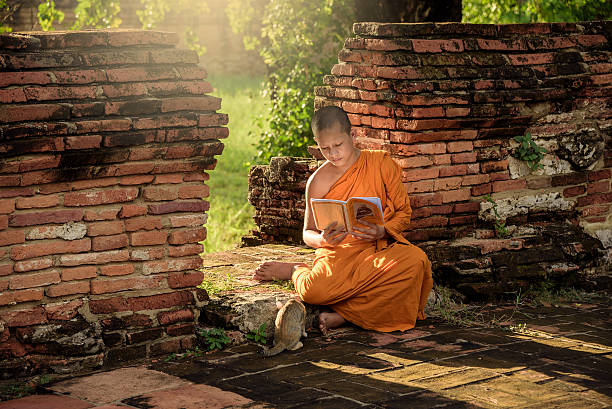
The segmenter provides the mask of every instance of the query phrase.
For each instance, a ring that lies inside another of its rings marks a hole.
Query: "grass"
[[[242,237],[256,227],[252,219],[254,210],[247,200],[248,194],[248,175],[250,163],[256,154],[255,144],[257,141],[250,133],[258,134],[257,118],[266,113],[266,100],[260,92],[265,77],[216,75],[211,74],[208,79],[215,88],[214,95],[222,98],[222,107],[220,111],[229,115],[229,138],[223,141],[225,145],[223,154],[217,157],[218,161],[216,168],[210,173],[211,177],[208,183],[210,187],[210,207],[207,224],[207,237],[203,244],[205,253],[218,252],[236,247]]]

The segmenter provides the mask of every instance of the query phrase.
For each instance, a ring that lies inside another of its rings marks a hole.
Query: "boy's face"
[[[334,125],[336,126],[319,131],[315,138],[315,139],[322,154],[333,166],[342,167],[348,163],[352,159],[355,154],[352,138],[346,133],[342,132],[339,125]]]

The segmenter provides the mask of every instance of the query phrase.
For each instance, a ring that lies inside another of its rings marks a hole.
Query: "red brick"
[[[182,173],[180,174],[167,174],[157,175],[155,178],[154,184],[175,184],[182,183],[184,179],[184,175]]]
[[[9,282],[9,288],[12,290],[17,289],[21,289],[44,286],[51,284],[59,283],[61,281],[59,271],[51,271],[47,272],[30,274],[24,274],[12,277]]]
[[[50,297],[59,297],[68,295],[79,294],[88,294],[90,291],[90,283],[87,281],[77,281],[71,282],[62,283],[50,286],[46,290],[46,295]]]
[[[50,258],[42,258],[40,259],[35,259],[23,261],[16,262],[14,265],[14,271],[19,272],[25,272],[44,269],[52,266],[54,261]]]
[[[12,247],[10,252],[12,260],[20,260],[48,255],[52,255],[66,253],[76,253],[88,251],[91,249],[91,243],[89,238],[83,238],[85,239],[71,241],[57,240],[51,240],[38,243],[26,244]]]
[[[182,244],[193,243],[199,242],[205,240],[206,236],[206,229],[201,228],[199,229],[188,230],[178,231],[174,231],[169,235],[168,242],[174,245]]]
[[[178,193],[179,199],[195,199],[195,198],[199,199],[204,198],[209,196],[209,187],[206,185],[188,185],[186,186],[179,186]]]
[[[11,230],[7,231],[0,231],[0,246],[8,246],[14,244],[20,244],[25,242],[25,232],[22,230]]]
[[[610,205],[605,204],[603,205],[596,205],[588,207],[583,208],[581,211],[583,217],[596,216],[600,216],[606,214],[608,214],[610,210]]]
[[[612,176],[612,171],[609,169],[604,169],[602,170],[589,172],[588,176],[588,180],[592,182],[593,181],[597,181],[603,179],[610,179]]]
[[[451,164],[451,155],[449,154],[444,154],[442,155],[436,155],[432,156],[433,161],[435,165],[444,165]]]
[[[210,113],[212,114],[200,114],[199,117],[198,127],[213,127],[227,125],[229,120],[229,119],[227,114],[216,114]]]
[[[40,306],[38,306],[31,309],[14,311],[8,311],[0,314],[0,319],[9,327],[25,327],[47,323],[47,319],[44,308]]]
[[[439,172],[438,168],[418,168],[416,169],[407,170],[402,172],[402,181],[407,182],[417,181],[427,179],[433,179],[439,176]]]
[[[456,203],[454,206],[454,210],[452,210],[456,213],[475,213],[479,212],[480,208],[480,203],[478,202],[469,202],[467,203]]]
[[[64,194],[64,206],[85,206],[124,202],[133,201],[138,195],[138,188],[125,188],[123,189],[108,190],[92,192],[72,192]]]
[[[414,156],[410,157],[402,157],[394,159],[397,164],[402,168],[406,169],[410,168],[425,167],[432,165],[433,161],[429,157],[423,156]]]
[[[465,201],[470,199],[471,195],[469,188],[462,188],[464,189],[451,190],[442,192],[442,199],[443,203],[448,203],[452,202]]]
[[[122,185],[133,185],[148,184],[152,182],[155,176],[151,175],[138,175],[136,176],[126,176],[121,178],[119,184]]]
[[[182,257],[186,256],[199,254],[203,252],[203,245],[199,244],[187,244],[180,246],[169,246],[168,251],[168,255],[171,257]]]
[[[477,156],[476,152],[467,152],[463,153],[459,153],[453,154],[451,156],[451,163],[459,163],[476,162],[477,158]]]
[[[162,325],[166,325],[181,322],[189,322],[194,320],[194,315],[192,310],[186,309],[182,309],[175,311],[167,311],[161,312],[157,314],[158,322]]]
[[[465,117],[469,115],[471,111],[470,108],[456,107],[448,107],[446,108],[445,109],[445,116],[448,117]]]
[[[3,264],[1,265],[0,266],[0,276],[4,276],[12,274],[13,270],[13,264]]]
[[[413,118],[423,118],[440,117],[444,117],[444,109],[438,105],[434,107],[425,107],[427,108],[418,107],[412,108],[411,112],[410,112],[409,116]]]
[[[83,217],[83,212],[80,210],[70,210],[57,210],[37,212],[20,213],[11,215],[9,219],[9,225],[19,227],[25,226],[40,225],[50,223],[64,223],[72,221],[80,221]]]
[[[27,198],[21,198],[17,199],[16,204],[16,209],[44,208],[53,207],[59,204],[59,195],[38,195],[33,197]]]
[[[149,248],[145,249],[141,248],[131,250],[130,255],[130,260],[139,261],[155,260],[167,257],[166,256],[165,248],[161,247],[157,247],[155,248]]]
[[[32,301],[41,301],[44,297],[44,290],[39,288],[34,289],[26,289],[13,291],[8,295],[11,295],[15,303],[20,303]]]
[[[169,187],[147,187],[143,189],[143,198],[148,201],[159,201],[174,200],[178,198],[178,187],[174,186]]]
[[[33,121],[56,120],[66,120],[70,119],[70,107],[66,104],[33,104],[29,105],[0,105],[0,122],[12,122]]]
[[[6,199],[4,200],[0,200],[0,214],[8,214],[12,213],[15,209],[15,199]]]
[[[585,187],[583,186],[572,186],[574,187],[569,187],[564,189],[563,192],[563,196],[566,197],[573,197],[583,195],[586,191]]]
[[[531,177],[527,179],[527,187],[530,189],[539,189],[546,188],[551,186],[551,177],[549,176],[543,176],[537,177]]]
[[[499,172],[489,173],[490,180],[492,181],[509,180],[510,178],[510,176],[509,171],[502,171],[504,172]]]
[[[552,176],[551,184],[553,187],[560,186],[568,186],[581,184],[587,182],[587,172],[576,172],[572,173],[557,175]]]
[[[497,161],[485,162],[481,163],[481,169],[483,173],[487,173],[499,171],[503,171],[507,169],[508,169],[508,161],[506,160],[500,160],[502,161]]]
[[[174,201],[169,203],[153,204],[148,206],[148,212],[151,214],[163,214],[181,212],[205,212],[209,210],[209,203],[205,201],[188,201],[182,202]]]
[[[92,251],[101,251],[118,249],[126,247],[129,245],[129,242],[127,234],[118,234],[118,235],[94,237],[92,240]]]
[[[207,219],[207,214],[194,214],[191,215],[170,216],[169,220],[172,227],[182,227],[197,226],[201,226],[206,223]]]
[[[48,319],[55,320],[70,320],[78,315],[78,309],[83,305],[83,301],[79,300],[73,300],[75,301],[66,302],[53,305],[46,305],[45,308],[47,315]]]
[[[129,309],[128,300],[121,297],[115,297],[113,298],[97,300],[90,300],[89,305],[90,309],[93,314],[105,314],[117,312],[128,311]]]
[[[449,142],[447,145],[447,150],[449,153],[460,152],[472,151],[473,149],[473,143],[470,141],[460,141],[456,142]]]
[[[132,290],[139,290],[160,288],[164,277],[158,276],[152,276],[150,277],[124,278],[120,279],[95,280],[91,281],[91,294],[101,294]]]
[[[192,323],[186,323],[184,324],[179,324],[171,325],[166,328],[166,333],[170,336],[176,336],[193,334],[195,331],[195,325]]]
[[[433,187],[433,180],[422,180],[424,181],[412,182],[411,182],[404,184],[407,194],[425,192],[430,192],[434,190]]]
[[[111,220],[115,220],[120,210],[119,208],[110,209],[94,210],[84,210],[84,220],[89,221]]]
[[[119,217],[123,218],[127,218],[137,216],[141,216],[147,214],[147,208],[146,206],[134,205],[124,205],[121,210],[119,214]]]
[[[476,215],[464,215],[466,216],[461,216],[451,217],[449,220],[449,225],[457,225],[470,224],[474,224],[478,221],[476,220],[478,219]]]
[[[83,180],[79,180],[71,182],[68,190],[81,190],[90,189],[115,185],[117,183],[116,178],[104,178],[99,178]]]
[[[525,189],[526,187],[526,181],[523,179],[515,179],[517,180],[497,181],[492,183],[493,192],[500,192],[505,191]]]
[[[490,183],[485,183],[487,184],[479,185],[475,186],[471,188],[471,192],[472,196],[480,196],[491,193],[492,191],[492,184]]]
[[[129,254],[128,250],[114,250],[116,251],[96,252],[81,254],[64,255],[60,257],[60,265],[65,266],[76,266],[86,264],[103,264],[111,262],[120,262],[129,260]]]
[[[438,168],[440,172],[439,176],[442,177],[454,176],[461,175],[465,175],[467,172],[467,165],[463,164],[459,165]]]
[[[577,203],[577,207],[582,207],[590,205],[599,204],[604,204],[612,202],[612,193],[597,193],[595,194],[589,195],[578,198]]]
[[[114,265],[105,265],[100,268],[100,274],[107,276],[113,276],[128,275],[134,273],[135,269],[133,264],[118,264]]]
[[[0,80],[0,87],[5,87],[9,85],[20,85],[35,84],[44,85],[52,83],[52,78],[50,72],[34,71],[25,71],[23,72],[4,72]]]
[[[0,198],[7,198],[21,196],[32,196],[36,193],[34,187],[24,187],[24,188],[2,189],[0,189]]]
[[[92,223],[88,225],[88,236],[114,235],[116,234],[123,233],[125,229],[123,221],[109,221],[103,222]]]
[[[604,193],[610,191],[610,180],[601,180],[599,181],[587,184],[587,194],[598,193]]]
[[[148,231],[144,232],[137,232],[131,233],[131,246],[144,246],[161,244],[165,244],[167,240],[168,236],[167,232],[163,231]]]
[[[61,270],[61,277],[62,281],[66,281],[81,280],[91,278],[95,278],[97,275],[97,268],[94,266],[83,266],[85,267],[66,268]]]
[[[221,98],[209,96],[205,96],[203,97],[184,97],[166,98],[162,100],[161,112],[182,111],[196,111],[200,110],[205,111],[215,111],[221,109]]]
[[[463,40],[458,39],[446,40],[440,40],[414,39],[410,41],[412,42],[413,51],[417,53],[437,53],[445,51],[454,52],[460,52],[464,51],[464,47]]]
[[[4,215],[0,215],[0,230],[5,230],[7,227],[8,229],[8,216]]]
[[[163,355],[167,355],[179,352],[185,348],[181,348],[181,340],[176,338],[165,341],[150,344],[150,352],[151,356]]]
[[[472,175],[468,175],[463,177],[462,180],[462,186],[475,185],[477,185],[489,182],[490,177],[486,174],[476,174]]]
[[[194,257],[179,259],[174,259],[158,261],[152,261],[144,263],[142,269],[144,274],[154,274],[162,272],[190,270],[200,268],[202,265],[202,259],[196,256]]]
[[[196,287],[202,283],[203,279],[203,273],[199,271],[192,271],[190,272],[185,272],[175,273],[169,274],[168,279],[168,284],[170,288],[175,288]]]
[[[194,305],[194,298],[192,293],[188,291],[176,291],[169,293],[149,296],[129,298],[128,301],[129,310],[134,311],[161,309],[171,308],[177,306]]]
[[[125,228],[128,232],[140,230],[148,230],[163,229],[161,217],[148,216],[150,217],[143,217],[127,219],[125,222]]]
[[[453,190],[461,187],[462,177],[451,177],[449,178],[442,178],[434,180],[434,191],[447,190]]]

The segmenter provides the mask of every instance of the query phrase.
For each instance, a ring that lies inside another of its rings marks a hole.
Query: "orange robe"
[[[386,230],[390,238],[375,242],[362,240],[349,235],[341,244],[333,249],[321,248],[316,250],[316,257],[311,268],[297,267],[292,277],[297,292],[305,302],[318,305],[328,305],[345,319],[363,328],[387,332],[414,328],[417,319],[425,319],[424,307],[432,285],[431,264],[423,251],[406,240],[401,234],[410,223],[411,209],[408,196],[401,182],[401,170],[385,151],[374,151],[362,150],[358,159],[330,189],[324,198],[344,200],[354,197],[378,196],[382,200]]]

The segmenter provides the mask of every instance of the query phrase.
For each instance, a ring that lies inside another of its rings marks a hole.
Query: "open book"
[[[362,227],[367,227],[359,222],[364,220],[370,223],[384,225],[384,219],[382,206],[380,198],[376,197],[353,197],[346,201],[329,199],[311,199],[311,205],[317,229],[323,230],[335,221],[347,231],[353,231],[353,226]]]

